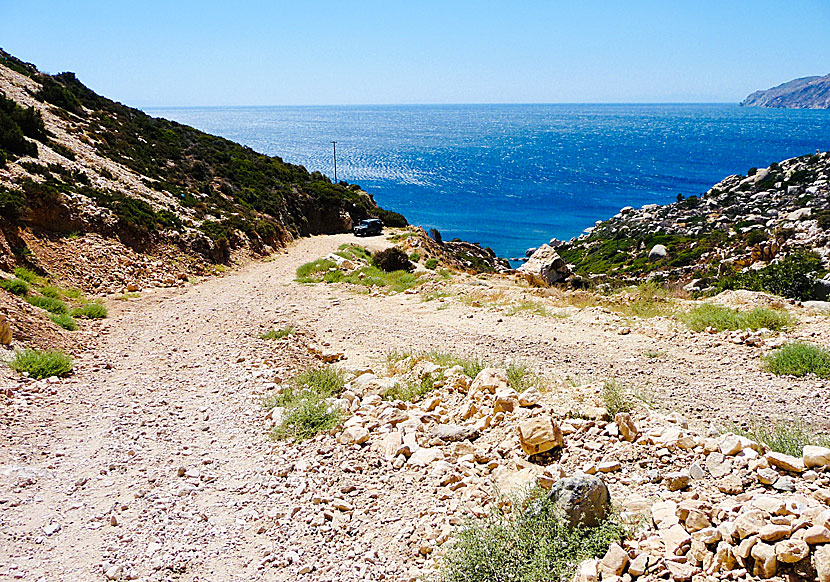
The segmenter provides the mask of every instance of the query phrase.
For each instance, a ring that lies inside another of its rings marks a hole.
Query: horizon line
[[[321,104],[286,104],[254,105],[225,104],[211,105],[190,105],[186,104],[172,105],[148,105],[132,106],[140,109],[171,109],[182,108],[201,109],[224,108],[269,108],[312,107],[446,107],[469,106],[527,106],[550,105],[732,105],[741,106],[739,101],[632,101],[628,102],[622,101],[585,101],[583,102],[476,102],[428,103],[366,103],[344,104],[331,103]],[[751,107],[755,109],[765,109],[761,107]]]

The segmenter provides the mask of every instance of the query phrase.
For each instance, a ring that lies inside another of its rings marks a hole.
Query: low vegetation
[[[763,357],[766,370],[777,375],[788,375],[800,377],[812,374],[821,378],[830,378],[830,351],[818,345],[804,342],[791,342]]]
[[[802,421],[790,421],[771,425],[768,423],[754,422],[746,429],[733,425],[729,427],[726,432],[732,432],[768,446],[774,451],[801,458],[804,446],[811,445],[830,447],[830,436],[820,433]]]
[[[330,403],[327,399],[338,396],[342,392],[345,383],[342,372],[332,368],[313,368],[304,371],[291,379],[289,387],[280,392],[269,395],[264,402],[266,408],[271,409],[278,407],[284,408],[284,413],[280,421],[274,428],[271,434],[272,438],[279,439],[291,438],[301,441],[312,437],[319,433],[334,429],[343,419],[343,411],[337,406]]]
[[[399,400],[409,402],[414,402],[420,399],[434,389],[437,378],[430,373],[416,382],[400,383],[385,391],[384,398],[391,401]]]
[[[260,335],[260,339],[267,340],[272,340],[281,339],[292,335],[296,333],[296,327],[289,325],[282,328],[269,330],[269,331]]]
[[[709,303],[705,303],[678,317],[693,331],[702,331],[708,328],[713,328],[717,331],[747,329],[752,330],[767,329],[771,331],[781,331],[790,327],[794,324],[794,318],[785,310],[757,307],[750,311],[741,311]]]
[[[0,282],[0,288],[1,288],[15,295],[22,296],[26,296],[29,292],[30,288],[28,283],[26,281],[19,278],[14,278],[12,279],[5,279]]]
[[[310,284],[322,282],[329,283],[345,283],[361,287],[374,287],[383,288],[398,293],[417,286],[421,283],[420,277],[406,270],[397,270],[387,271],[373,264],[368,264],[348,272],[341,270],[333,260],[323,258],[301,265],[296,272],[296,281],[301,283]],[[366,261],[369,255],[365,249],[356,245],[345,245],[340,247],[338,255],[353,261]],[[393,266],[394,260],[382,263],[387,266]],[[411,267],[407,257],[403,255],[406,262]]]
[[[372,257],[371,261],[372,265],[385,272],[389,273],[397,271],[403,271],[410,272],[414,268],[407,255],[400,249],[396,247],[392,247],[376,252]]]
[[[25,300],[32,305],[44,309],[49,312],[55,314],[60,315],[68,313],[68,307],[63,301],[49,297],[39,295],[27,296]]]
[[[71,315],[75,317],[82,317],[92,319],[99,319],[107,317],[108,313],[106,306],[101,303],[94,302],[92,303],[88,303],[76,308],[72,309]]]
[[[57,376],[63,376],[71,372],[73,367],[72,359],[68,356],[58,351],[40,351],[32,349],[27,349],[22,351],[17,352],[8,364],[10,368],[19,373],[25,373],[34,378],[39,379]]]
[[[74,318],[70,315],[66,314],[53,314],[49,316],[53,322],[64,329],[68,331],[74,331],[78,329],[78,325]]]
[[[627,413],[632,411],[634,407],[634,397],[622,383],[614,379],[604,381],[601,395],[605,407],[611,419],[619,413]]]
[[[468,522],[459,529],[440,563],[438,582],[536,582],[566,580],[572,577],[577,565],[583,560],[602,556],[612,543],[623,541],[628,532],[614,515],[595,528],[580,527],[572,529],[561,517],[554,503],[549,500],[546,491],[536,488],[512,503],[512,511],[496,510],[487,518]]]
[[[539,302],[530,300],[523,300],[518,303],[513,304],[506,310],[505,315],[512,316],[522,313],[526,313],[546,317],[550,317],[554,315],[554,312],[543,304]]]
[[[757,271],[751,269],[724,277],[719,280],[716,287],[719,292],[728,289],[744,289],[767,292],[785,297],[801,300],[820,299],[816,294],[816,285],[813,277],[823,269],[821,260],[815,253],[804,251],[796,251],[779,261]]]

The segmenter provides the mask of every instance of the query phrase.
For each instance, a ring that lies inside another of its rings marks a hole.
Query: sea
[[[725,177],[788,158],[830,149],[830,111],[746,108],[730,104],[598,104],[498,105],[325,106],[151,108],[146,113],[173,120],[232,140],[334,178],[334,150],[336,141],[337,179],[361,185],[384,208],[402,213],[412,224],[438,229],[446,241],[456,237],[493,248],[500,257],[524,257],[526,250],[555,238],[566,240],[618,212],[621,207],[673,202],[679,196],[699,195]]]

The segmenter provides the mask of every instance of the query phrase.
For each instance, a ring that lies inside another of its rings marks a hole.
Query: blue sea
[[[412,223],[440,230],[445,240],[457,237],[491,247],[502,257],[522,257],[526,249],[555,238],[567,239],[617,212],[622,206],[673,202],[678,195],[698,195],[726,176],[795,156],[830,149],[830,111],[743,108],[727,104],[628,104],[556,105],[489,105],[155,108],[146,110],[149,114],[174,120],[241,143],[253,149],[334,177],[332,141],[337,141],[337,178],[362,185],[385,208],[403,213]]]

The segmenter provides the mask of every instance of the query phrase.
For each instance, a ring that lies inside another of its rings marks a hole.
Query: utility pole
[[[338,182],[337,177],[337,168],[336,147],[336,141],[332,141],[333,146],[334,168],[334,180],[336,184]]]

